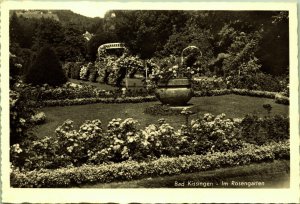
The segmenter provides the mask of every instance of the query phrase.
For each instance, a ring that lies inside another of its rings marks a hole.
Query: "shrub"
[[[192,87],[194,91],[208,92],[212,90],[217,90],[224,89],[226,88],[226,84],[223,79],[222,77],[214,77],[216,76],[209,78],[208,77],[195,79],[192,82]]]
[[[102,129],[100,120],[86,121],[80,126],[79,130],[73,129],[73,122],[68,120],[56,129],[56,137],[39,139],[19,144],[20,148],[24,150],[23,153],[19,153],[17,158],[12,157],[11,161],[15,166],[22,167],[29,169],[40,168],[55,168],[68,165],[79,166],[87,163],[98,164],[110,162],[119,162],[127,160],[147,160],[164,156],[173,156],[197,154],[205,154],[209,152],[217,152],[236,151],[242,147],[245,142],[261,145],[274,141],[278,142],[289,139],[289,123],[288,119],[281,116],[259,118],[256,116],[248,116],[241,120],[226,119],[224,114],[216,116],[206,113],[203,117],[192,121],[190,125],[188,121],[178,130],[174,130],[164,119],[160,119],[158,124],[152,124],[142,129],[137,129],[138,121],[128,118],[122,121],[120,118],[114,119],[109,123],[106,130]],[[41,151],[34,151],[40,147]],[[59,159],[53,161],[54,156]],[[189,111],[185,111],[187,115]]]
[[[71,167],[54,170],[50,170],[44,169],[32,171],[21,171],[18,169],[13,169],[10,176],[11,184],[14,187],[28,188],[37,187],[68,187],[91,183],[108,183],[114,181],[130,180],[139,178],[159,176],[196,172],[214,169],[223,167],[244,165],[256,162],[273,161],[276,159],[289,159],[289,142],[285,140],[285,142],[273,143],[264,146],[248,145],[244,146],[241,150],[234,151],[210,153],[205,155],[198,155],[184,156],[172,158],[163,157],[154,161],[146,162],[127,161],[119,163],[94,166],[90,165],[84,165],[80,167]]]
[[[45,122],[46,118],[46,116],[44,112],[40,112],[38,113],[34,115],[33,114],[30,121],[35,124],[41,124]]]
[[[69,78],[73,78],[71,77],[72,73],[72,70],[73,62],[65,62],[67,63],[63,64],[63,69],[65,73],[65,75]]]
[[[10,90],[9,94],[10,112],[10,144],[14,144],[23,140],[22,139],[28,135],[27,131],[32,125],[30,121],[31,117],[34,112],[32,108],[28,105],[28,101],[26,88],[22,91],[18,91]]]
[[[211,114],[207,113],[202,118],[192,121],[190,129],[186,132],[189,145],[195,149],[191,151],[197,154],[203,154],[207,152],[213,152],[218,151],[222,152],[230,150],[234,151],[240,148],[242,144],[238,133],[239,127],[239,123],[231,119],[226,119],[224,114],[219,115],[215,116]]]
[[[227,83],[229,88],[245,89],[254,90],[266,91],[273,92],[279,92],[283,91],[283,90],[280,79],[271,75],[262,73],[263,72],[259,72],[255,74],[240,75],[242,76],[234,75],[232,75],[226,78]]]
[[[67,79],[60,63],[53,49],[48,46],[44,46],[40,51],[37,56],[35,61],[29,69],[25,76],[25,81],[26,83],[30,83],[34,85],[38,85],[47,84],[55,86],[60,85],[66,82],[68,80]]]
[[[270,116],[262,118],[257,117],[259,116],[251,115],[247,115],[242,121],[240,125],[241,136],[243,140],[249,143],[251,143],[261,145],[267,143],[271,141],[276,141],[276,142],[289,139],[289,118],[280,115]]]

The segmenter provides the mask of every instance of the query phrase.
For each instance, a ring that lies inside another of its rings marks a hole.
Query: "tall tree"
[[[40,51],[37,56],[35,61],[31,66],[25,76],[25,81],[26,83],[30,83],[34,85],[38,85],[47,84],[54,86],[60,85],[66,82],[68,80],[67,79],[60,63],[54,51],[50,46],[46,45]]]
[[[41,18],[37,28],[33,46],[32,49],[37,52],[40,48],[46,45],[51,45],[54,49],[64,42],[65,37],[64,34],[64,27],[58,21],[48,18]],[[63,53],[58,53],[60,59],[63,59]]]
[[[117,11],[112,11],[108,13],[105,18],[105,28],[108,29],[109,28],[113,30],[122,41],[126,43],[126,44],[133,53],[134,54],[139,54],[143,59],[152,57],[155,52],[162,50],[164,45],[167,41],[169,37],[172,33],[174,28],[180,30],[185,25],[186,17],[185,13],[181,11],[127,11],[119,10]]]
[[[65,26],[64,33],[63,39],[64,37],[64,39],[62,43],[58,45],[56,49],[59,54],[60,52],[60,59],[63,61],[78,61],[81,59],[85,58],[86,52],[86,44],[84,38],[80,29],[77,25],[73,23],[70,23]]]
[[[10,42],[15,43],[22,44],[22,43],[23,37],[22,39],[23,33],[23,28],[20,24],[19,19],[17,16],[16,12],[13,12],[13,13],[10,19],[9,30],[9,32]]]

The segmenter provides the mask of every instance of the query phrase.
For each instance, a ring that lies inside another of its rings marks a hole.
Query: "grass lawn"
[[[144,113],[145,108],[160,103],[158,102],[149,102],[145,103],[133,103],[111,104],[104,104],[100,103],[96,104],[80,105],[60,107],[47,107],[40,109],[46,113],[46,123],[42,125],[37,126],[34,132],[40,136],[49,136],[54,134],[54,130],[66,120],[69,119],[73,120],[75,127],[79,127],[85,120],[101,119],[102,123],[105,128],[110,120],[114,118],[133,118],[139,121],[139,126],[144,127],[150,124],[157,123],[158,118],[163,118],[175,128],[179,128],[185,121],[184,117],[180,115],[172,116],[156,116]],[[202,97],[194,97],[190,102],[198,112],[190,117],[192,118],[196,118],[203,115],[205,113],[219,114],[224,113],[229,117],[234,118],[239,117],[243,117],[247,114],[255,113],[261,116],[267,115],[267,113],[262,106],[265,103],[269,103],[273,108],[271,114],[279,114],[287,116],[288,112],[289,106],[278,104],[275,103],[273,99],[260,98],[254,97],[235,95],[223,95],[225,96]]]
[[[271,163],[252,164],[250,165],[236,167],[232,167],[195,173],[183,174],[172,176],[168,176],[151,178],[147,178],[133,181],[117,182],[103,184],[85,185],[80,187],[85,188],[206,188],[275,188],[289,188],[290,181],[289,180],[289,160],[279,160]],[[249,186],[238,186],[236,182],[264,182],[263,185]],[[227,181],[228,186],[223,184]],[[179,183],[185,185],[183,186],[179,186]],[[197,184],[199,186],[193,186]],[[231,183],[234,181],[235,183]]]

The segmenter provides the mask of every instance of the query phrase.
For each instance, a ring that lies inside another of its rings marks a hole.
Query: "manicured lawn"
[[[243,186],[237,185],[237,182],[264,182],[264,184],[248,187],[251,188],[289,188],[290,181],[289,180],[289,160],[279,160],[271,163],[252,164],[250,165],[235,167],[224,168],[220,169],[202,172],[195,173],[183,174],[172,176],[157,177],[153,178],[147,178],[139,180],[122,182],[116,182],[104,184],[85,185],[81,188],[206,188],[248,188],[247,186]],[[227,181],[228,186],[221,184]],[[184,187],[181,187],[180,185],[184,184]]]
[[[37,127],[35,131],[39,136],[54,135],[54,130],[66,120],[70,119],[74,121],[74,125],[77,127],[86,120],[100,119],[103,123],[103,127],[106,127],[109,121],[114,118],[133,118],[139,121],[139,126],[144,127],[152,123],[156,123],[159,118],[165,118],[167,122],[171,124],[173,127],[178,128],[183,124],[185,120],[183,116],[179,115],[173,116],[156,116],[144,113],[145,108],[160,103],[158,102],[149,102],[145,103],[133,103],[111,104],[101,104],[103,103],[95,104],[58,107],[46,107],[40,110],[45,112],[46,116],[46,123]],[[225,96],[201,97],[195,97],[189,102],[194,105],[194,106],[198,113],[191,116],[191,118],[196,118],[203,115],[205,113],[219,114],[224,113],[229,117],[235,118],[238,117],[243,117],[247,114],[255,113],[261,116],[267,115],[267,113],[262,106],[265,103],[269,103],[273,108],[271,114],[279,114],[287,116],[289,107],[285,105],[277,104],[271,99],[253,97],[236,95],[223,95]]]

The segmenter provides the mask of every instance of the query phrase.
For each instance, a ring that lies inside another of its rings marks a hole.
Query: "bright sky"
[[[80,5],[76,4],[70,8],[74,13],[77,13],[85,16],[92,17],[104,17],[105,14],[108,10],[109,9],[104,6],[106,5],[104,5],[99,2],[81,2]]]

